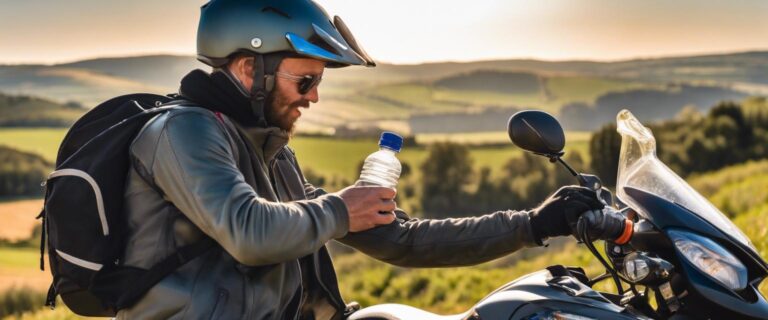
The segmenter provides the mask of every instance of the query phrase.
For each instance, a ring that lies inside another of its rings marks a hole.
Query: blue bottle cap
[[[392,150],[396,152],[400,152],[403,142],[403,138],[399,135],[395,133],[386,131],[381,134],[379,145],[381,147],[385,147]]]

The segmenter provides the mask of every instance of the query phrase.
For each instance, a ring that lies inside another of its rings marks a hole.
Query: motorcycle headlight
[[[736,257],[721,246],[709,239],[692,233],[678,230],[669,230],[668,234],[674,243],[677,249],[689,262],[724,286],[732,290],[739,290],[744,289],[747,285],[747,271],[745,266]]]

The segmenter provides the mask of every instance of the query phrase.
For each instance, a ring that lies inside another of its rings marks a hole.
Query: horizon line
[[[413,66],[434,64],[455,63],[470,63],[518,60],[523,60],[557,63],[580,62],[607,63],[627,62],[632,61],[664,59],[685,58],[728,55],[768,52],[768,47],[763,48],[757,48],[723,51],[712,51],[678,54],[637,56],[613,59],[602,59],[580,58],[553,59],[539,58],[529,56],[517,57],[508,57],[482,58],[474,60],[444,60],[426,61],[411,63],[395,63],[382,60],[376,62],[380,64],[399,66]],[[195,58],[195,54],[191,54],[176,52],[149,52],[145,53],[121,55],[113,55],[84,57],[73,60],[65,60],[57,62],[46,63],[42,62],[13,62],[9,63],[0,61],[0,66],[54,66],[72,64],[89,61],[100,60],[141,58],[162,56],[185,57]]]

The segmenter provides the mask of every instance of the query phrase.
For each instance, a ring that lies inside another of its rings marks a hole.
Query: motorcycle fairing
[[[648,215],[647,219],[660,230],[679,229],[686,229],[711,239],[724,246],[744,263],[748,271],[748,279],[752,280],[748,286],[740,292],[735,292],[720,285],[707,275],[691,264],[676,250],[672,249],[669,253],[674,252],[674,257],[663,257],[667,259],[674,258],[683,269],[677,272],[687,279],[691,289],[702,296],[710,303],[715,303],[721,308],[735,313],[757,318],[765,317],[768,312],[768,303],[758,290],[757,286],[768,274],[768,269],[761,257],[754,252],[751,248],[736,240],[706,220],[679,204],[671,202],[653,193],[626,186],[623,193],[632,197],[636,206]]]
[[[627,186],[623,188],[624,194],[633,198],[634,208],[642,210],[648,217],[650,222],[660,230],[665,230],[669,228],[682,228],[690,230],[715,240],[722,245],[725,245],[731,249],[732,253],[736,254],[748,268],[752,269],[757,274],[752,274],[751,278],[758,276],[762,278],[768,276],[768,266],[761,256],[750,247],[745,245],[687,208],[679,204],[671,202],[653,193],[640,189]]]
[[[599,309],[615,318],[621,319],[620,315],[627,314],[627,319],[636,319],[636,316],[630,316],[625,308],[611,303],[603,297],[595,298],[599,294],[573,277],[569,277],[573,282],[568,282],[569,287],[576,283],[580,285],[578,290],[561,288],[565,280],[555,278],[548,270],[543,270],[528,275],[509,283],[479,302],[474,308],[481,319],[509,319],[512,315],[519,316],[526,316],[531,314],[522,314],[517,310],[526,305],[533,304],[539,306],[540,310],[548,310],[546,306],[551,306],[556,304],[568,306],[568,309],[551,309],[578,314],[588,309]],[[560,283],[553,286],[552,283]]]

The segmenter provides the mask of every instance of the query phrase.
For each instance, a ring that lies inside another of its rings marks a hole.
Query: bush
[[[38,196],[42,195],[42,189],[40,185],[45,179],[53,166],[52,164],[37,154],[19,151],[5,146],[0,146],[0,196],[4,197],[21,196]]]
[[[9,316],[21,316],[23,313],[39,309],[43,307],[45,300],[45,293],[27,287],[19,288],[14,287],[0,294],[0,319]]]

